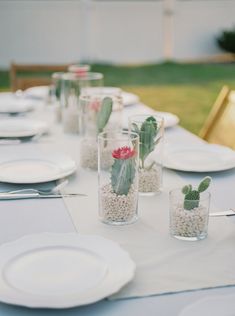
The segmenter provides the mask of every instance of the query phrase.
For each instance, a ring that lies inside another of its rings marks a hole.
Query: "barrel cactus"
[[[184,209],[187,210],[191,210],[199,206],[200,198],[200,193],[204,192],[209,186],[211,182],[211,177],[204,177],[198,186],[198,188],[193,190],[192,186],[191,184],[187,185],[182,188],[182,193],[185,195],[184,200]]]
[[[111,182],[113,190],[117,195],[126,195],[128,194],[135,177],[136,163],[136,158],[135,160],[136,153],[134,149],[133,150],[129,147],[125,146],[113,151],[112,155],[114,159],[114,162],[112,166],[111,177]]]

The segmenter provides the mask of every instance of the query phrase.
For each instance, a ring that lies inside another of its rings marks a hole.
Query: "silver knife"
[[[82,197],[88,196],[85,194],[78,193],[62,194],[45,194],[45,195],[37,193],[30,193],[14,194],[0,193],[0,200],[8,200],[27,199],[32,199],[57,198],[69,197],[84,196]]]

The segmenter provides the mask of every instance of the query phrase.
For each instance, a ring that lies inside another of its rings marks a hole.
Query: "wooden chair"
[[[201,130],[199,136],[210,143],[221,144],[229,147],[235,150],[235,102],[234,97],[232,101],[231,95],[235,93],[231,91],[226,85],[221,90],[207,118],[204,125]]]
[[[12,62],[10,71],[11,87],[12,91],[14,92],[20,89],[20,90],[24,90],[30,87],[37,86],[45,85],[49,85],[51,82],[51,74],[54,72],[62,72],[67,71],[68,67],[68,65],[37,65],[19,64],[13,63]]]

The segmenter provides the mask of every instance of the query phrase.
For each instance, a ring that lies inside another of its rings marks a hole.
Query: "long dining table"
[[[8,316],[47,315],[83,315],[95,316],[100,315],[104,316],[127,315],[142,315],[175,316],[180,315],[181,311],[188,305],[207,296],[235,294],[235,289],[232,285],[214,288],[191,291],[186,291],[128,299],[110,300],[105,299],[96,303],[90,305],[58,310],[51,309],[33,309],[0,303],[0,315]],[[63,199],[51,199],[35,200],[27,199],[29,200],[5,201],[0,201],[0,244],[8,243],[25,235],[46,232],[63,233],[78,232],[68,211]],[[45,120],[50,124],[50,134],[34,141],[17,144],[0,145],[0,151],[4,153],[8,151],[16,155],[22,151],[52,151],[65,153],[70,156],[77,162],[79,158],[79,135],[64,134],[61,125],[55,122],[54,117],[54,110],[52,106],[44,106],[29,115],[32,117]],[[234,191],[235,175],[235,168],[225,171],[209,173],[213,179],[213,184],[211,191],[214,205],[220,210],[226,210],[235,205]],[[166,146],[171,146],[171,144],[179,144],[187,146],[194,144],[201,144],[203,141],[193,134],[178,125],[165,129],[165,140]],[[199,173],[181,172],[176,172],[186,183],[196,183],[201,179],[203,174]],[[83,181],[82,177],[86,176],[79,170],[69,178],[75,181]],[[0,182],[0,191],[8,189],[9,185]],[[53,186],[55,183],[48,183],[38,186],[44,188]],[[235,222],[234,224],[234,240],[235,238]]]

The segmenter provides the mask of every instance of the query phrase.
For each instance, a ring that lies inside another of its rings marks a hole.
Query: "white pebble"
[[[182,206],[178,205],[172,210],[171,211],[171,217],[170,224],[171,234],[175,236],[190,237],[197,237],[201,235],[206,234],[207,230],[208,220],[208,211],[206,207],[200,206],[191,210],[185,210]]]
[[[101,211],[101,216],[105,222],[117,222],[121,223],[130,222],[136,217],[137,213],[137,203],[138,193],[131,187],[127,195],[117,195],[113,190],[111,184],[107,184],[100,189],[100,202],[102,210]]]
[[[155,193],[160,191],[162,183],[162,171],[160,166],[153,166],[150,170],[141,168],[139,170],[139,192],[147,193],[149,192],[153,192]]]

